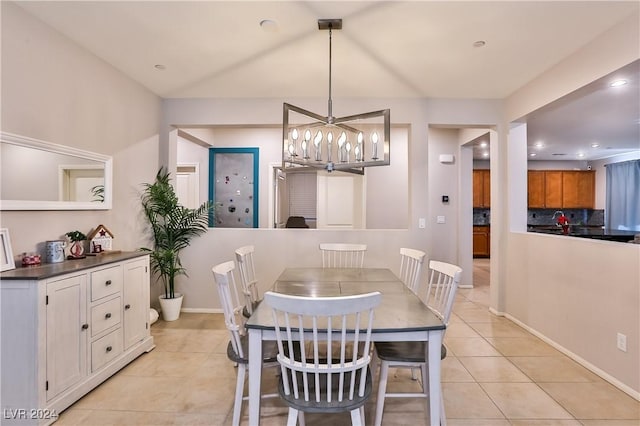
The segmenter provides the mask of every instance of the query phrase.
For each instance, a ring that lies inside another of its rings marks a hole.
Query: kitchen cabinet
[[[595,202],[595,171],[570,171],[540,170],[528,170],[528,208],[594,208]]]
[[[46,342],[47,378],[45,386],[47,401],[84,379],[87,375],[86,365],[87,361],[87,331],[88,325],[86,321],[87,304],[86,293],[86,275],[82,274],[53,280],[47,283],[46,308],[46,321],[47,325]]]
[[[473,226],[473,257],[490,257],[490,226]]]
[[[473,208],[490,208],[490,170],[480,169],[473,169]]]
[[[567,208],[594,208],[595,202],[595,171],[563,171],[562,176],[563,200],[562,207]]]
[[[56,420],[58,414],[140,355],[151,350],[154,346],[149,327],[149,255],[137,253],[112,254],[3,272],[0,276],[0,312],[2,339],[1,354],[2,358],[1,373],[2,409],[5,415],[1,424],[49,424]]]

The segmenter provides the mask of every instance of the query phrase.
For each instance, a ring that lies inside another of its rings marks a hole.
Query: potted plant
[[[195,209],[186,208],[179,203],[173,187],[170,182],[170,174],[163,166],[158,172],[154,182],[150,184],[145,184],[141,198],[143,210],[150,229],[153,244],[153,248],[141,248],[150,253],[150,264],[153,272],[158,276],[164,287],[164,294],[159,297],[163,318],[167,321],[172,321],[178,319],[183,296],[175,291],[175,280],[178,275],[187,275],[185,268],[181,264],[180,251],[190,245],[191,240],[207,231],[212,204],[207,201]]]
[[[76,230],[77,231],[70,231],[65,234],[69,239],[71,241],[71,245],[69,250],[70,254],[70,258],[74,259],[78,259],[85,258],[84,251],[84,244],[81,242],[87,239],[86,235],[80,231]]]

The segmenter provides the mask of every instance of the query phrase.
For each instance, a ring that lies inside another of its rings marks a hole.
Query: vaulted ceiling
[[[20,1],[19,6],[163,98],[242,98],[281,97],[287,99],[306,97],[326,97],[328,93],[329,46],[328,32],[318,30],[317,19],[322,18],[343,18],[343,30],[333,31],[332,72],[332,94],[335,99],[350,97],[437,98],[504,98],[625,19],[639,12],[639,2],[632,1],[337,1]],[[638,130],[638,114],[635,110],[635,136]]]

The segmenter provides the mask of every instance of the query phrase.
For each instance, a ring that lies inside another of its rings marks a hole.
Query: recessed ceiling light
[[[616,80],[610,83],[610,87],[617,87],[622,86],[627,84],[627,80],[621,79],[617,80]]]
[[[487,142],[486,141],[482,141],[479,146],[484,148],[485,147],[487,146]]]
[[[534,153],[530,153],[529,155],[530,157],[534,157],[538,154]]]
[[[540,149],[544,147],[544,143],[542,142],[536,142],[535,145],[536,148]]]
[[[580,158],[582,158],[586,155],[585,154],[581,152],[576,155]]]
[[[261,21],[260,22],[260,27],[266,32],[276,32],[278,29],[278,25],[276,21],[270,19],[266,19]]]
[[[162,64],[158,64],[154,65],[154,67],[157,71],[158,70],[162,71],[166,69],[166,66]]]
[[[480,48],[480,47],[484,47],[486,44],[487,43],[483,40],[478,40],[473,43],[473,47]]]
[[[591,146],[592,148],[596,148],[600,146],[598,143],[592,143]]]
[[[488,157],[489,155],[489,153],[488,152],[484,152],[482,155],[484,156],[482,157]]]

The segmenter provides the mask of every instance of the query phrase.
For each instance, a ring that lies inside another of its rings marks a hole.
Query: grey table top
[[[359,294],[375,291],[382,293],[382,303],[375,309],[372,333],[389,332],[403,332],[437,330],[445,328],[443,322],[413,293],[388,269],[374,268],[353,269],[349,268],[289,268],[284,270],[271,289],[275,292],[299,296],[316,297],[332,297]],[[265,303],[261,303],[247,322],[246,327],[260,329],[274,329],[271,309]]]

